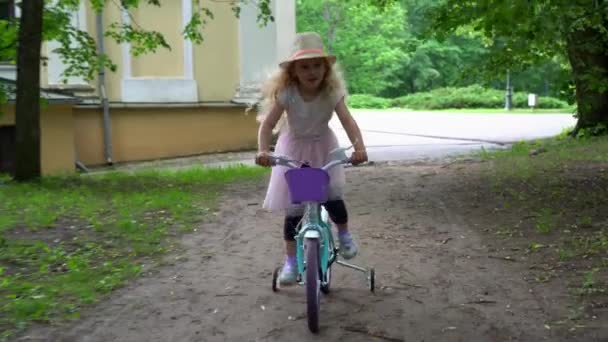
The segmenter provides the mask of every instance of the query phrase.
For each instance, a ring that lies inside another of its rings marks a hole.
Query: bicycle
[[[289,168],[285,174],[292,203],[304,204],[305,208],[303,217],[297,228],[296,243],[296,253],[298,277],[297,284],[306,285],[307,311],[308,325],[310,331],[316,334],[319,330],[320,293],[329,294],[331,282],[331,268],[334,262],[342,266],[366,273],[369,290],[374,293],[375,287],[375,271],[373,267],[367,268],[361,267],[338,260],[339,250],[335,245],[328,213],[321,205],[326,200],[330,177],[327,171],[338,165],[351,163],[346,153],[352,146],[344,148],[338,148],[330,153],[330,161],[321,168],[313,168],[287,157],[279,156],[271,156],[272,165],[285,166]],[[272,280],[272,288],[275,292],[279,290],[278,276],[280,271],[280,266],[274,270]]]

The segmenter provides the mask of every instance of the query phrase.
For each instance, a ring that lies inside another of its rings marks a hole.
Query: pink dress
[[[328,124],[333,115],[336,106],[345,95],[343,90],[330,93],[321,93],[313,101],[304,101],[296,87],[291,86],[279,94],[278,101],[287,111],[287,122],[281,128],[275,150],[275,154],[289,157],[299,161],[308,161],[311,167],[322,167],[328,160],[330,151],[339,147],[337,138],[333,131],[329,128]],[[267,192],[263,207],[272,211],[284,210],[294,207],[290,202],[288,189],[284,174],[287,168],[282,166],[275,166],[272,170]],[[345,175],[343,166],[336,166],[329,171],[330,181],[329,199],[334,200],[342,197],[342,192],[345,182]]]

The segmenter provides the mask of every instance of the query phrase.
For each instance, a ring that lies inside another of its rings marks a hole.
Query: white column
[[[194,79],[193,53],[193,45],[192,41],[188,39],[184,39],[184,62],[184,77],[187,79]],[[182,0],[182,31],[186,27],[192,16],[192,0]]]
[[[131,55],[130,51],[131,47],[131,44],[127,42],[123,42],[121,45],[122,55],[122,76],[123,80],[131,78],[132,74],[131,67]],[[130,25],[131,19],[130,21],[130,16],[127,10],[123,9],[121,11],[121,20],[124,25]]]
[[[49,85],[64,85],[62,74],[67,67],[63,62],[58,54],[53,51],[61,46],[57,41],[51,41],[47,43],[47,76]],[[85,1],[80,2],[79,9],[75,11],[71,14],[71,25],[81,31],[87,31],[86,14]],[[81,77],[69,77],[67,80],[67,85],[87,85],[88,83]]]
[[[275,22],[270,22],[264,27],[259,27],[257,20],[258,9],[255,3],[247,3],[241,10],[241,17],[239,21],[239,42],[241,74],[239,87],[234,98],[235,102],[254,103],[259,95],[261,83],[276,69],[278,64],[289,52],[289,47],[295,34],[295,0],[274,0],[271,5]]]
[[[294,0],[281,0],[275,2],[275,21],[277,29],[276,41],[277,39],[276,50],[277,56],[279,60],[282,60],[290,55],[291,48],[296,32],[296,5]]]
[[[245,86],[251,83],[255,83],[263,80],[267,73],[270,73],[278,60],[276,55],[277,43],[276,39],[277,29],[274,22],[270,22],[264,27],[260,28],[257,22],[257,7],[255,3],[248,2],[241,10],[239,25],[240,50],[241,86]]]
[[[270,22],[264,27],[260,28],[257,22],[257,8],[255,3],[248,3],[242,8],[239,22],[240,78],[240,84],[234,99],[235,102],[253,103],[259,95],[260,84],[276,69],[279,62],[288,54],[292,39],[295,35],[295,0],[276,0],[271,3],[275,22]]]

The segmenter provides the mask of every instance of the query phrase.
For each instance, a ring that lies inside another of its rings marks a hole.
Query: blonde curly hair
[[[294,68],[295,62],[291,62],[287,67],[279,67],[269,78],[263,85],[261,90],[262,96],[258,110],[257,121],[262,122],[275,105],[278,99],[279,94],[292,85],[296,85],[298,81],[295,75]],[[323,94],[328,95],[341,90],[345,92],[347,91],[345,83],[341,69],[337,63],[332,64],[324,58],[326,69],[325,75],[320,87]],[[274,129],[275,132],[281,129],[285,122],[286,113],[284,113]]]

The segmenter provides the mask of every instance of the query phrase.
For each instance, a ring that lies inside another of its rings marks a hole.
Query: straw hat
[[[294,42],[291,49],[290,57],[279,63],[279,67],[287,67],[292,62],[296,60],[315,58],[326,58],[332,64],[336,62],[336,57],[332,55],[327,55],[324,49],[324,45],[322,39],[319,34],[312,32],[305,32],[303,33],[298,33],[295,38]]]

